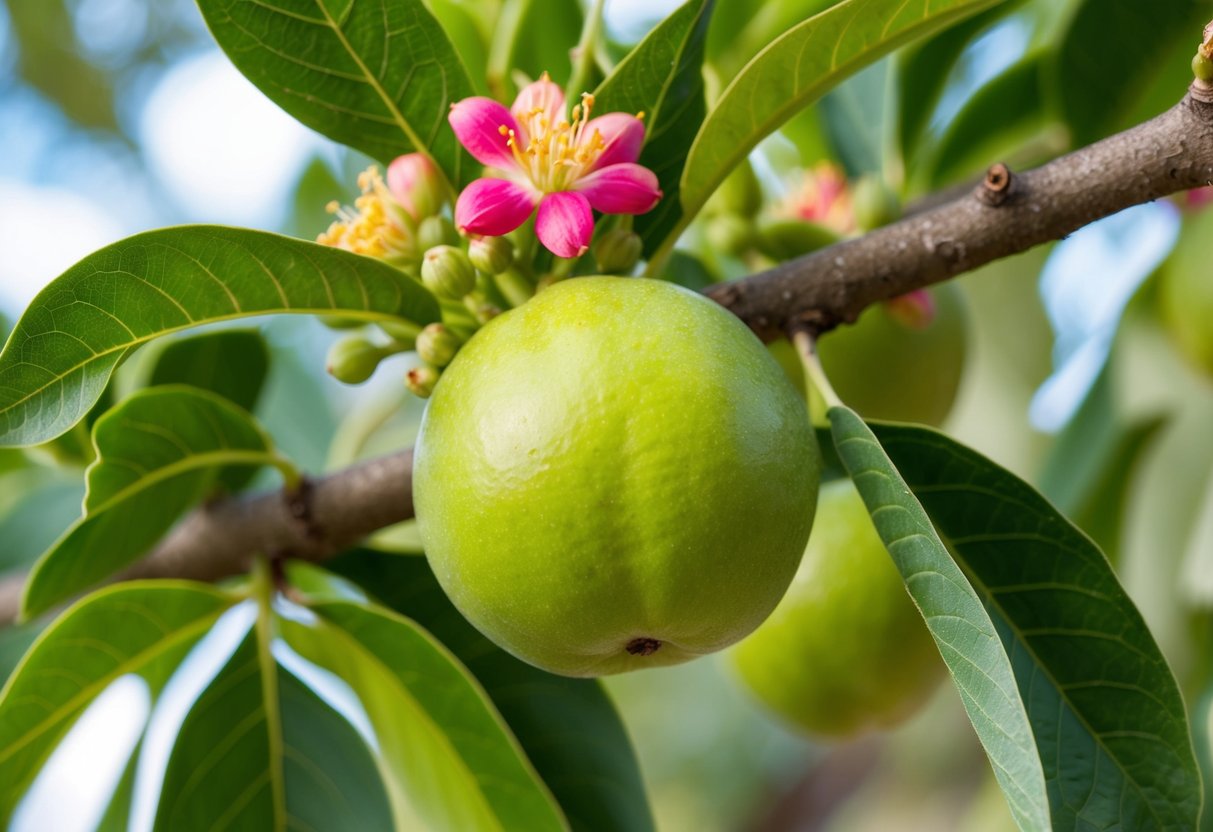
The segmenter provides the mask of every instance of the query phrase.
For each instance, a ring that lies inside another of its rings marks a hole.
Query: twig
[[[1025,173],[1014,174],[1002,165],[993,166],[976,190],[938,207],[744,279],[711,287],[707,294],[740,317],[765,340],[802,328],[817,333],[855,319],[866,306],[943,280],[1066,235],[1091,222],[1134,205],[1213,182],[1213,87],[1196,83],[1181,102],[1155,119]],[[309,481],[307,494],[278,492],[228,500],[201,508],[186,518],[147,558],[115,578],[174,577],[209,581],[243,572],[257,552],[320,561],[374,531],[412,517],[411,451],[405,451]],[[0,580],[0,624],[15,620],[22,578]]]

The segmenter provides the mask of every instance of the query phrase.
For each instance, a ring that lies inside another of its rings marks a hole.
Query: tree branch
[[[867,306],[949,278],[1066,235],[1091,222],[1135,205],[1213,182],[1213,89],[1196,83],[1178,105],[1152,120],[1018,176],[996,164],[976,190],[896,223],[783,264],[744,279],[711,287],[706,293],[745,321],[761,337],[769,341],[795,328],[808,327],[820,332],[856,319]],[[255,552],[321,561],[374,531],[412,517],[411,450],[384,457],[309,482],[299,494],[278,492],[237,498],[202,507],[186,518],[148,557],[115,578],[174,577],[210,581],[244,572]],[[0,625],[15,620],[22,578],[0,580]]]

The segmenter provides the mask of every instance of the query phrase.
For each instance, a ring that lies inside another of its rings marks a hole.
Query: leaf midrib
[[[204,468],[228,465],[274,465],[279,457],[271,450],[238,450],[226,449],[193,454],[156,469],[120,490],[99,505],[88,511],[81,520],[87,520],[110,510],[120,503],[125,501],[155,485],[180,475]]]

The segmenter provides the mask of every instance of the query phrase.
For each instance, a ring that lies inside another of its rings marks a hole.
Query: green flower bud
[[[405,379],[406,386],[409,391],[420,398],[429,398],[440,376],[439,370],[426,364],[409,370]]]
[[[1197,52],[1193,58],[1191,64],[1192,71],[1195,78],[1202,82],[1208,83],[1213,82],[1213,60],[1205,54],[1203,47],[1197,50]]]
[[[754,247],[755,231],[753,222],[737,214],[722,214],[710,219],[707,228],[707,237],[709,245],[721,252],[734,257],[742,257]]]
[[[365,382],[374,372],[380,362],[387,354],[384,349],[361,336],[354,335],[343,338],[334,343],[329,351],[326,362],[326,371],[344,384],[359,384]]]
[[[469,247],[469,258],[475,268],[489,275],[496,275],[502,273],[513,263],[514,245],[509,239],[503,236],[497,237],[481,237],[471,240]]]
[[[638,262],[643,252],[643,242],[638,234],[630,230],[620,228],[616,228],[600,236],[592,245],[593,253],[599,270],[604,274],[625,274],[630,272]]]
[[[452,222],[446,217],[439,215],[425,217],[418,225],[417,236],[419,250],[426,251],[432,248],[443,245],[456,245],[461,240]]]
[[[752,167],[748,161],[744,161],[729,174],[709,200],[705,210],[711,215],[734,214],[747,219],[753,219],[761,209],[763,200],[761,187]]]
[[[337,315],[322,315],[317,317],[321,323],[329,329],[340,330],[356,329],[365,325],[366,321],[354,318],[345,317]]]
[[[426,251],[422,262],[421,273],[423,282],[437,297],[455,300],[461,299],[476,287],[476,273],[466,254],[461,249],[448,245],[439,245]]]
[[[776,261],[782,261],[801,256],[839,241],[840,237],[835,231],[823,225],[805,220],[780,218],[760,221],[755,240],[755,246],[764,255]]]
[[[900,217],[901,207],[897,196],[887,185],[881,177],[869,174],[861,178],[853,188],[853,212],[858,229],[864,232],[887,225]]]
[[[416,339],[416,351],[419,357],[428,364],[440,368],[447,366],[453,359],[461,345],[460,339],[452,332],[440,323],[434,323],[425,327]]]
[[[378,327],[392,339],[405,345],[412,345],[420,331],[420,327],[412,322],[401,320],[386,320],[377,322]]]

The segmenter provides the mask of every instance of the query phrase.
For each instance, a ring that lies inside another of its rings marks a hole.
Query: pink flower
[[[523,89],[510,109],[491,99],[476,96],[453,104],[448,119],[459,141],[481,164],[500,172],[501,176],[476,179],[460,195],[455,206],[455,224],[464,233],[499,236],[519,228],[534,212],[536,234],[545,247],[560,257],[578,257],[587,250],[593,233],[593,209],[606,214],[642,214],[652,209],[662,196],[655,173],[636,163],[645,136],[641,117],[614,112],[590,119],[594,96],[584,93],[581,103],[572,107],[570,120],[564,119],[565,103],[563,92],[546,75]]]
[[[851,192],[843,172],[829,162],[821,162],[813,170],[805,171],[799,190],[793,192],[786,202],[786,212],[792,216],[824,226],[840,234],[849,234],[855,230],[855,222]]]

